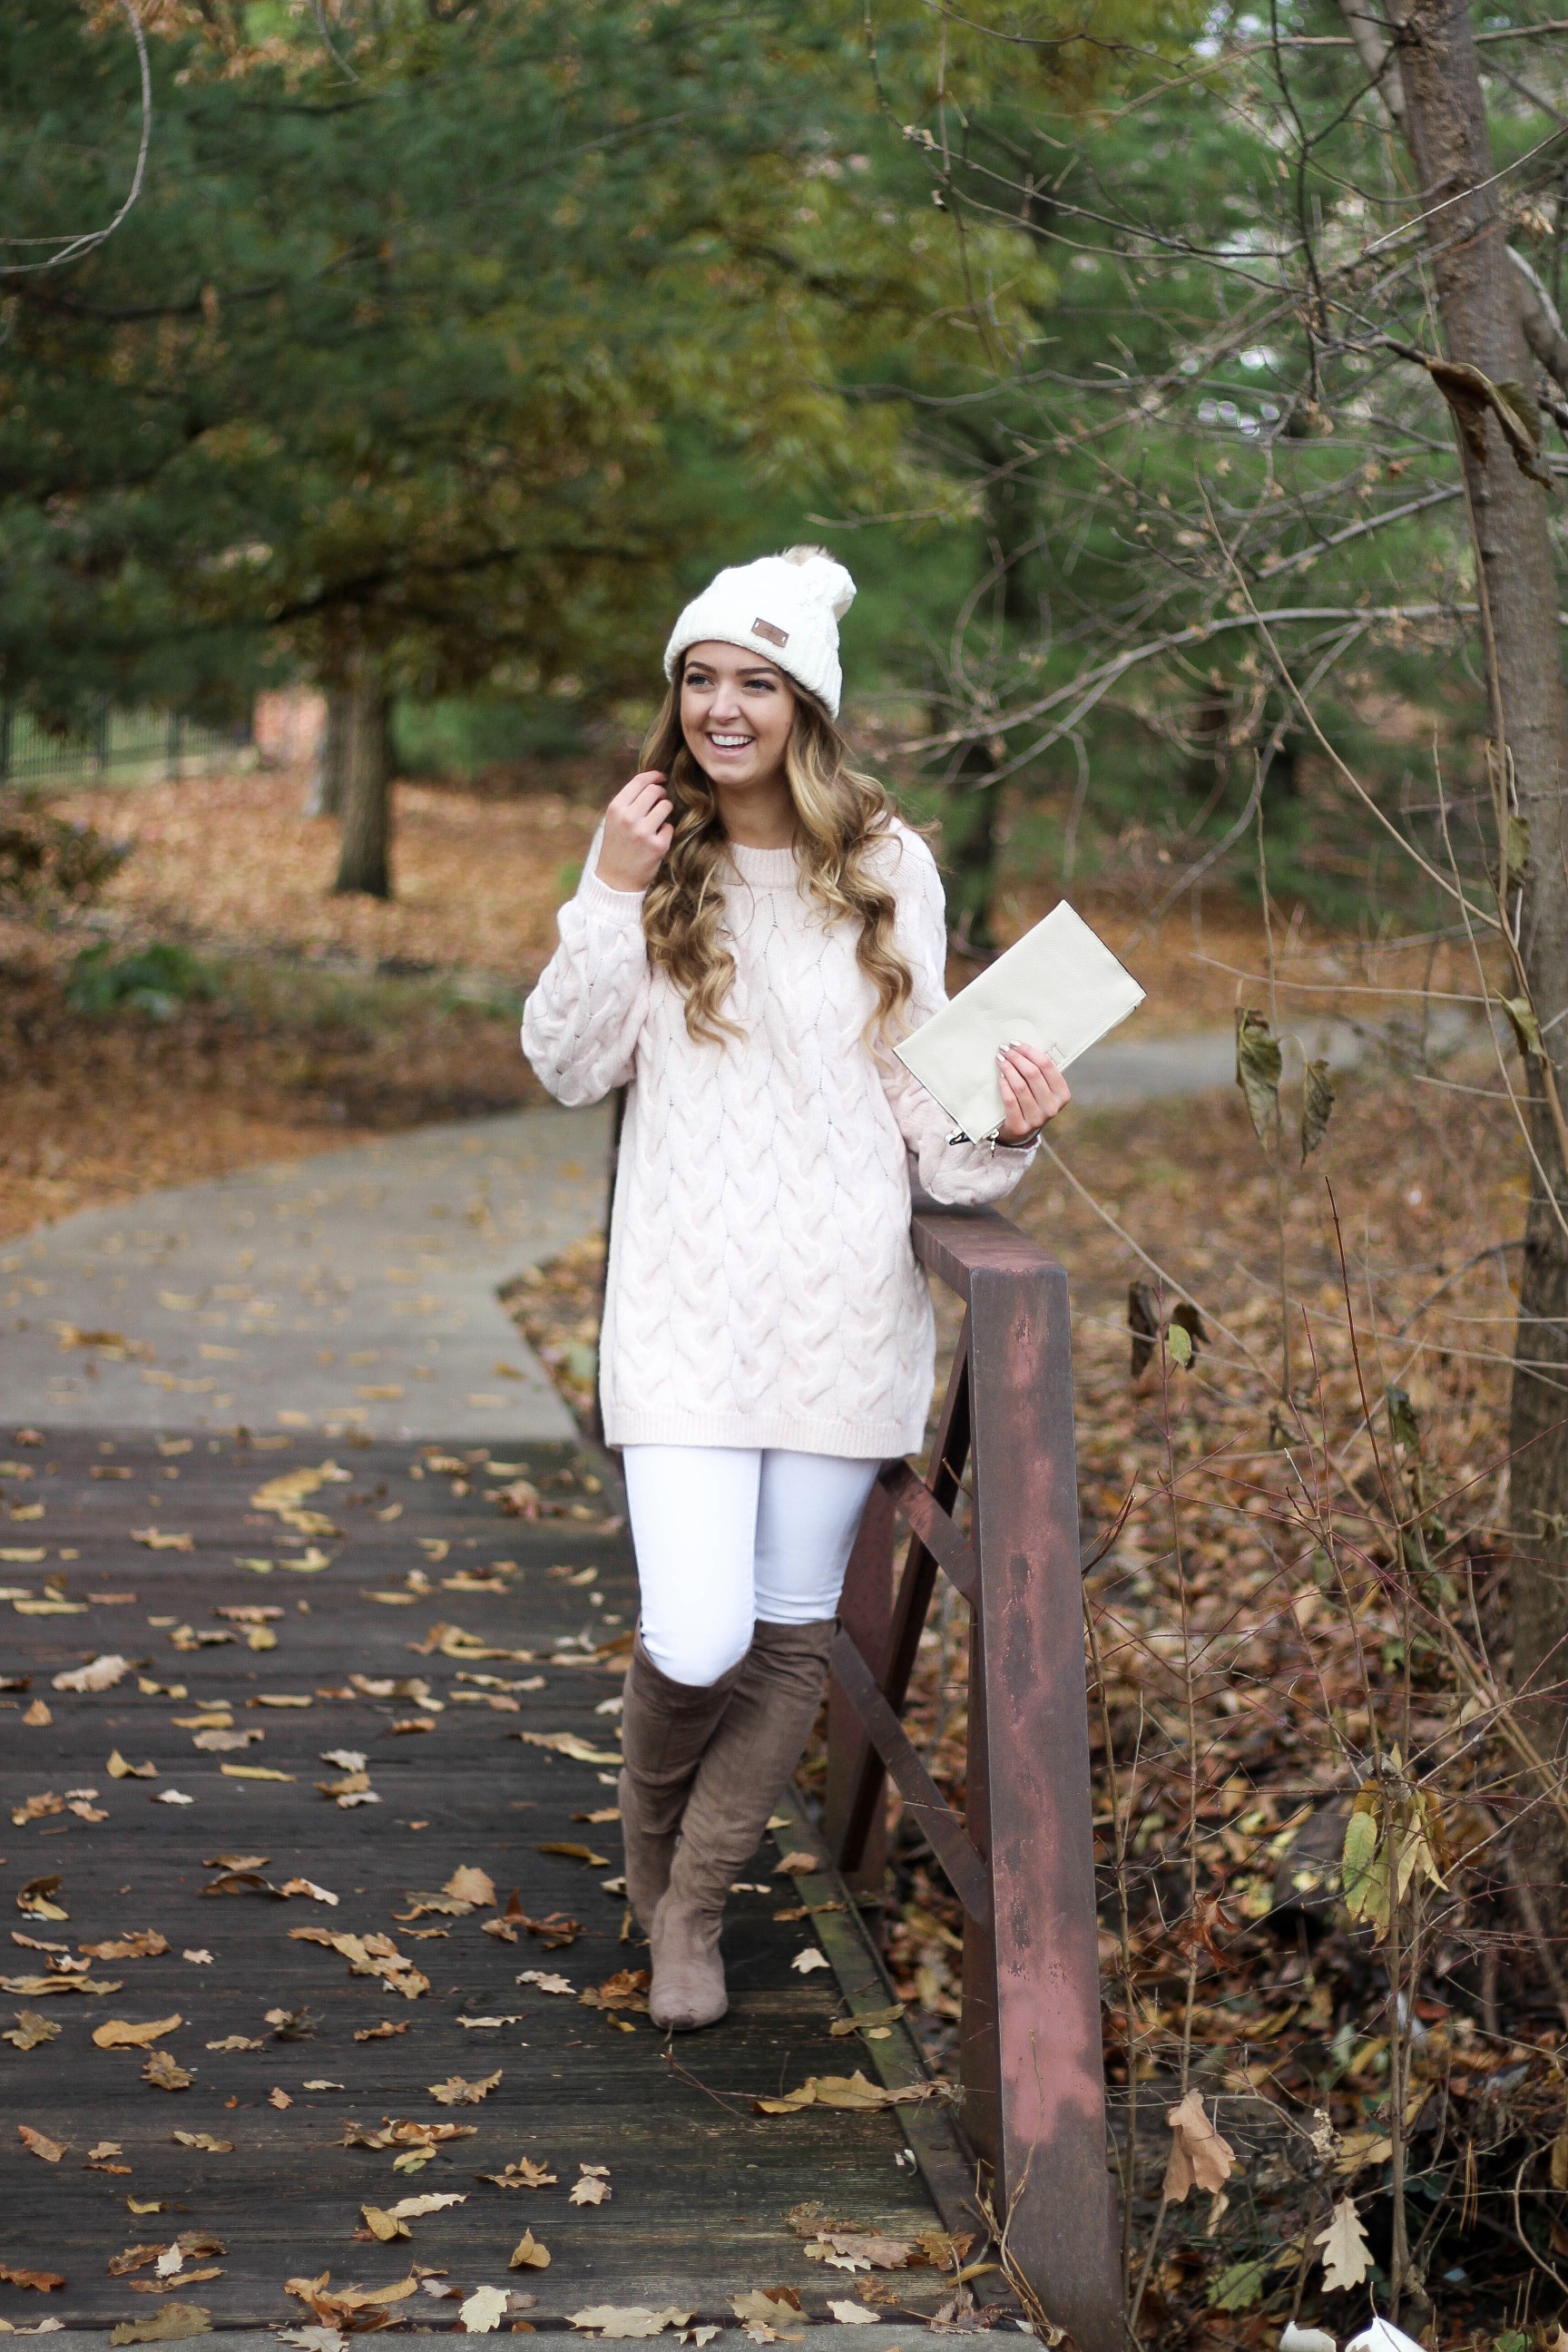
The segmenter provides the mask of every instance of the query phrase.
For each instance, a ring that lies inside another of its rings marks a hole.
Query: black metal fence
[[[86,731],[63,737],[47,730],[30,714],[0,705],[0,785],[19,786],[88,782],[112,775],[121,781],[178,778],[184,772],[207,767],[244,748],[252,740],[249,719],[226,728],[205,725],[177,714],[153,710],[121,710],[105,703]]]

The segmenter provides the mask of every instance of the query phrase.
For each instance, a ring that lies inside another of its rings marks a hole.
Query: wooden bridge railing
[[[917,1209],[911,1234],[919,1261],[964,1299],[966,1316],[925,1479],[905,1463],[888,1464],[873,1491],[851,1559],[832,1659],[825,1833],[848,1882],[880,1888],[885,1848],[885,1775],[890,1776],[964,1908],[962,2041],[964,2127],[978,2155],[993,2168],[995,2212],[1008,2221],[1009,2252],[1048,2315],[1086,2352],[1119,2352],[1123,2342],[1111,2180],[1108,2175],[1067,1276],[1063,1269],[995,1212]],[[948,1807],[900,1721],[939,1570],[972,1609],[965,1819]],[[968,1533],[951,1517],[967,1465]],[[895,1588],[895,1520],[911,1531]]]

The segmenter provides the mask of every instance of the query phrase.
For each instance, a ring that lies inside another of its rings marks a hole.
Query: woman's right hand
[[[630,893],[643,892],[654,878],[673,838],[672,804],[665,791],[665,777],[661,772],[643,772],[635,776],[613,799],[606,813],[596,867],[597,878],[611,889]]]

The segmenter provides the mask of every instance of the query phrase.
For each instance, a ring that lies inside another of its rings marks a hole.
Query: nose
[[[709,714],[710,722],[723,722],[737,719],[741,714],[741,706],[738,688],[732,680],[721,678],[718,682]]]

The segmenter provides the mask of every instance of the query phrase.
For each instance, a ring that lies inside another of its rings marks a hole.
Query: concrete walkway
[[[228,1428],[514,1443],[571,1439],[577,1432],[546,1374],[498,1302],[498,1287],[597,1228],[603,1218],[608,1109],[539,1110],[430,1129],[79,1214],[0,1247],[0,1423],[170,1431]],[[1090,1110],[1199,1094],[1233,1084],[1234,1036],[1218,1030],[1162,1039],[1121,1035],[1089,1051],[1071,1071],[1075,1102]],[[1345,1023],[1313,1023],[1306,1042],[1342,1070],[1363,1058],[1363,1039]]]
[[[542,1110],[435,1128],[82,1213],[0,1247],[0,1423],[170,1431],[235,1427],[483,1441],[570,1440],[578,1433],[546,1374],[500,1305],[498,1287],[596,1227],[603,1216],[608,1112]]]

